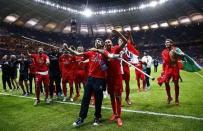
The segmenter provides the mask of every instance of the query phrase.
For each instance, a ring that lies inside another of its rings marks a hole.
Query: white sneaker
[[[46,104],[50,104],[50,101],[48,97],[45,101]]]
[[[73,102],[73,98],[70,98],[70,101]]]
[[[149,91],[151,87],[149,86],[147,88]]]
[[[53,98],[51,98],[49,99],[50,103],[53,103]]]
[[[34,104],[32,105],[36,106],[41,102],[39,100],[35,100]]]
[[[64,97],[63,100],[63,102],[66,102],[67,101],[67,97]]]

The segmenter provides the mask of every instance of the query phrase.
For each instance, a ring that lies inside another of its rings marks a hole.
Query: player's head
[[[15,55],[11,55],[10,58],[11,60],[15,60],[16,58],[16,56]]]
[[[118,45],[122,45],[123,44],[123,40],[120,38],[118,38]]]
[[[77,50],[79,53],[84,52],[84,50],[83,46],[79,46],[78,45]]]
[[[63,48],[64,50],[67,46],[67,43],[63,43],[62,49]]]
[[[105,42],[105,48],[108,49],[106,50],[111,49],[112,45],[113,45],[111,40],[110,39],[106,39]]]
[[[8,55],[4,55],[2,58],[2,60],[5,60],[3,61],[8,60]]]
[[[41,47],[38,48],[38,53],[41,54],[44,52],[43,48]]]
[[[25,55],[22,53],[21,52],[20,57],[21,59],[25,59]]]
[[[101,38],[97,38],[95,41],[95,47],[98,49],[102,49],[104,47],[104,43],[102,39]]]
[[[144,52],[144,56],[147,56],[147,52]]]
[[[70,48],[75,51],[77,49],[72,45],[71,44]]]
[[[57,53],[58,51],[59,50],[55,47],[51,49],[53,50],[52,51],[53,53]]]
[[[169,39],[167,39],[166,38],[165,43],[166,48],[169,48],[174,45],[174,44],[173,40]]]

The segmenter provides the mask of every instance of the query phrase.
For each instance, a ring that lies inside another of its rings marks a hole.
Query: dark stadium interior
[[[178,0],[180,1],[173,0],[156,8],[156,11],[152,8],[146,9],[145,10],[131,11],[121,13],[101,15],[97,15],[87,18],[83,16],[56,8],[50,8],[49,6],[29,0],[23,0],[19,1],[13,0],[9,0],[5,1],[0,1],[1,38],[4,36],[9,36],[11,33],[13,37],[25,36],[29,37],[52,44],[61,46],[64,42],[75,46],[82,45],[87,48],[92,47],[94,38],[99,37],[106,38],[110,35],[107,33],[99,33],[93,30],[109,26],[117,27],[121,27],[137,25],[141,26],[148,25],[152,23],[159,23],[163,21],[168,21],[177,19],[197,13],[203,13],[203,4],[201,0]],[[159,50],[163,49],[163,41],[167,38],[173,39],[177,44],[194,57],[203,57],[203,27],[202,22],[193,22],[193,23],[184,25],[172,26],[165,28],[151,29],[147,30],[133,31],[132,34],[138,48],[142,51],[150,49],[153,56],[160,56]],[[134,5],[136,6],[140,4],[150,2],[150,0],[91,0],[87,1],[81,0],[51,0],[60,5],[66,5],[78,9],[84,10],[85,6],[92,7],[93,10],[107,10],[113,8],[125,8]],[[63,33],[63,30],[67,25],[70,26],[73,19],[76,23],[76,33]],[[3,22],[4,18],[10,14],[15,14],[20,17],[13,23],[7,23]],[[40,21],[33,27],[26,27],[26,22],[32,18],[36,18]],[[80,29],[85,24],[88,29],[88,34],[81,34]],[[52,29],[45,28],[50,23],[54,23],[56,26]],[[198,51],[192,51],[188,48],[193,48]],[[3,45],[1,45],[1,51]],[[18,44],[20,44],[21,40]]]

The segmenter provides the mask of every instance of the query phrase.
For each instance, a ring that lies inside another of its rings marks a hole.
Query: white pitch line
[[[197,72],[195,72],[196,74],[203,78],[203,75],[202,75]]]
[[[122,111],[127,112],[133,113],[144,114],[159,116],[164,116],[169,117],[180,118],[187,119],[198,120],[202,121],[203,119],[202,117],[189,116],[185,115],[177,115],[164,113],[154,112],[146,111],[132,110],[126,109],[122,109]],[[11,96],[13,96],[23,98],[31,99],[35,99],[34,97],[30,97],[15,95],[4,93],[0,93],[0,95]],[[75,105],[79,106],[82,104],[71,102],[64,102],[60,101],[56,101],[54,102],[64,104]],[[102,109],[111,110],[113,109],[111,108],[102,106]],[[90,105],[90,107],[94,108],[94,106]]]

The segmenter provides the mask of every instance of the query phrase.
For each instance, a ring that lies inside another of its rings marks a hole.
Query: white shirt
[[[146,63],[147,64],[147,68],[151,68],[151,67],[153,60],[151,56],[147,55],[148,56],[143,56],[141,61]]]

